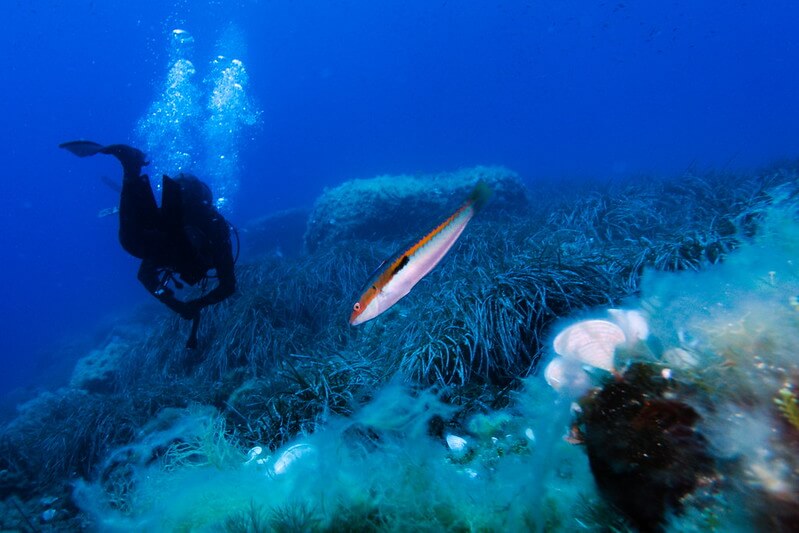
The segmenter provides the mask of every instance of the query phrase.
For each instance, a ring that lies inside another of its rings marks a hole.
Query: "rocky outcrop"
[[[301,253],[303,246],[303,236],[305,232],[309,214],[309,209],[296,208],[281,211],[257,218],[249,222],[239,230],[242,259],[247,261],[268,256],[278,256],[295,257]]]
[[[305,247],[312,252],[327,244],[349,239],[377,240],[382,239],[406,239],[412,232],[427,229],[440,222],[466,198],[479,180],[485,180],[494,192],[486,212],[519,211],[527,206],[526,188],[516,173],[504,167],[485,167],[479,166],[454,172],[418,176],[400,175],[351,180],[331,189],[327,189],[317,200],[310,215],[305,236]]]
[[[73,372],[69,387],[93,393],[108,393],[113,391],[114,379],[119,370],[121,360],[129,354],[130,344],[117,337],[112,337],[103,348],[92,350],[89,354],[78,361]]]

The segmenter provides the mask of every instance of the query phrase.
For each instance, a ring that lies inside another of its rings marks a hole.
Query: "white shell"
[[[559,391],[565,385],[565,381],[563,360],[559,357],[555,357],[546,367],[544,373],[545,382],[554,389]]]
[[[292,463],[314,451],[314,449],[310,444],[301,443],[292,446],[285,450],[276,460],[272,469],[275,475],[280,475],[284,473]]]
[[[648,324],[646,319],[642,312],[638,310],[609,309],[608,313],[613,321],[623,329],[628,342],[633,342],[637,340],[645,341],[648,337],[650,332]]]
[[[456,435],[448,434],[446,436],[446,441],[449,448],[453,451],[459,452],[465,450],[467,443],[466,439],[465,439]]]
[[[699,366],[700,362],[696,355],[682,348],[670,348],[664,352],[662,358],[664,362],[676,368],[683,370],[688,370],[697,368]]]
[[[780,494],[785,495],[790,494],[791,487],[786,478],[790,477],[790,469],[782,459],[768,463],[764,461],[758,461],[749,465],[748,473],[752,476],[757,484],[768,492],[775,494]]]
[[[626,342],[626,337],[623,330],[614,323],[604,320],[586,320],[569,326],[556,337],[553,344],[555,352],[567,359],[575,360],[591,366],[609,371],[614,370],[614,353],[617,346]]]
[[[243,464],[248,464],[253,461],[261,455],[264,449],[260,446],[255,446],[249,450],[247,455],[249,459]]]
[[[576,361],[568,361],[561,357],[555,357],[547,366],[544,372],[544,376],[546,381],[552,388],[561,393],[571,396],[581,396],[591,388],[592,384],[589,376],[581,367],[580,363]]]

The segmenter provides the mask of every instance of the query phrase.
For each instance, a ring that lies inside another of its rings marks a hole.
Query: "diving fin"
[[[139,174],[141,167],[149,164],[143,152],[130,146],[123,144],[115,144],[104,146],[94,142],[88,141],[72,141],[59,144],[59,148],[63,148],[80,157],[86,157],[101,153],[111,155],[117,158],[122,165],[126,173]]]
[[[59,144],[59,147],[65,149],[79,157],[85,157],[92,156],[100,152],[104,147],[104,146],[94,142],[88,141],[72,141]]]
[[[104,154],[112,155],[118,159],[124,168],[140,168],[149,164],[145,157],[145,154],[139,149],[123,144],[114,144],[101,147],[99,151]]]

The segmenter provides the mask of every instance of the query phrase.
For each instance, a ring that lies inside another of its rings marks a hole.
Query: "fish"
[[[107,208],[100,210],[98,214],[98,218],[102,218],[108,216],[113,215],[119,212],[119,208],[118,206],[114,206],[114,207]]]
[[[410,292],[413,287],[437,265],[458,239],[471,219],[485,206],[492,192],[488,184],[480,180],[468,198],[454,213],[428,233],[381,264],[364,286],[365,288],[353,308],[349,321],[352,326],[359,325],[376,317],[390,308]]]

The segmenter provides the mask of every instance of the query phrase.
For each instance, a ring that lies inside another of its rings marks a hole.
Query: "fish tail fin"
[[[480,180],[476,185],[469,197],[468,201],[472,206],[476,214],[485,206],[493,192],[491,188],[484,180]]]

